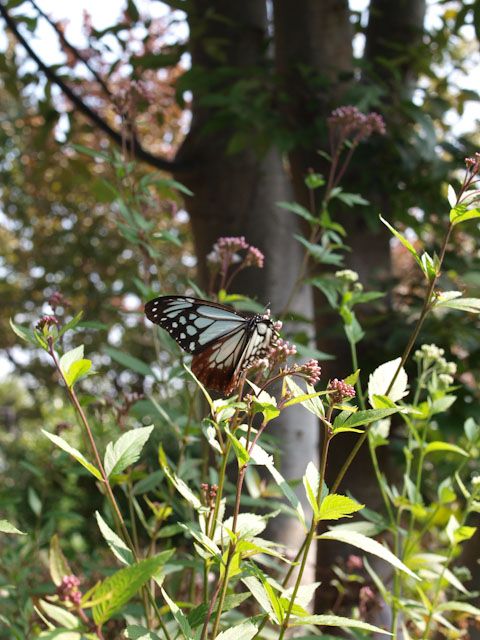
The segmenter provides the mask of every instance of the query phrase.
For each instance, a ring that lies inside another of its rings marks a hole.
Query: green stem
[[[110,504],[117,529],[124,541],[131,551],[136,563],[140,560],[134,544],[126,526],[103,465],[95,440],[85,413],[82,408],[73,387],[69,386],[61,368],[58,358],[53,346],[53,340],[49,341],[49,352],[64,383],[70,401],[74,407],[86,432],[98,469],[101,475],[107,498]],[[154,597],[149,589],[145,589],[142,593],[146,593],[148,598],[154,609],[161,627],[167,640],[170,640],[170,636],[162,618]],[[148,606],[145,612],[148,617]],[[144,599],[144,607],[146,603]]]
[[[360,407],[363,411],[366,408],[365,399],[359,375],[357,381],[355,385],[357,395],[359,402]],[[359,369],[358,364],[358,359],[356,345],[350,341],[351,355],[353,372],[355,372]]]
[[[450,222],[443,241],[439,259],[439,266],[436,274],[431,280],[428,287],[421,312],[414,329],[405,348],[398,366],[386,391],[385,396],[389,394],[399,374],[406,362],[414,346],[416,340],[425,320],[425,319],[432,307],[432,297],[435,286],[440,275],[440,270],[442,266],[446,250],[446,247],[452,231],[452,225]],[[369,430],[369,425],[357,441],[355,445],[341,469],[332,488],[332,493],[337,490],[345,475],[367,437]]]
[[[307,561],[311,545],[314,538],[318,522],[313,513],[311,525],[308,532],[303,550],[302,561],[296,579],[286,614],[282,624],[281,631],[278,640],[283,640],[288,627],[291,615],[297,594],[301,584]],[[319,484],[317,494],[317,503],[319,508],[321,507],[323,486],[325,481],[327,462],[330,442],[332,438],[332,434],[327,426],[324,433],[320,470],[319,479]],[[333,410],[331,406],[326,417],[326,421],[330,422]]]

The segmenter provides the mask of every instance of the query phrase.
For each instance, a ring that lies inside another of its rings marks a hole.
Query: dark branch
[[[73,55],[79,62],[83,63],[88,70],[100,85],[107,96],[111,99],[114,99],[106,83],[103,79],[91,65],[88,59],[82,55],[80,51],[70,43],[54,21],[38,6],[34,0],[30,0],[30,2],[39,15],[46,20],[55,31],[58,37],[65,48],[73,54]]]
[[[19,31],[15,22],[7,11],[4,5],[0,2],[0,14],[4,19],[8,27],[14,35],[18,42],[24,47],[28,54],[35,62],[41,71],[45,74],[49,81],[57,85],[78,110],[86,116],[91,122],[101,130],[113,141],[118,145],[122,146],[123,139],[121,134],[115,130],[96,112],[92,109],[51,69],[40,59]],[[145,150],[137,140],[133,138],[129,146],[137,159],[141,160],[158,169],[170,172],[176,171],[180,171],[187,168],[184,163],[178,163],[154,155]]]

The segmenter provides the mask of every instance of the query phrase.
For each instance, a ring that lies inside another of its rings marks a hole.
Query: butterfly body
[[[266,315],[244,316],[223,305],[187,296],[163,296],[149,301],[145,306],[145,312],[148,319],[164,328],[187,353],[193,354],[192,371],[205,386],[226,395],[230,394],[235,388],[242,373],[268,354],[273,341],[277,336],[273,321]]]

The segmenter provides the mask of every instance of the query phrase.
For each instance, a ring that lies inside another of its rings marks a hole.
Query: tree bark
[[[212,109],[203,105],[200,91],[194,97],[191,129],[176,159],[189,165],[189,157],[195,158],[192,168],[178,177],[195,195],[187,201],[199,263],[200,280],[206,285],[208,276],[205,258],[219,236],[244,235],[247,241],[265,253],[265,268],[245,270],[234,287],[271,306],[273,315],[284,307],[297,276],[303,255],[300,245],[292,238],[298,230],[296,217],[277,207],[276,202],[293,199],[289,178],[285,172],[280,152],[272,146],[262,157],[250,148],[230,155],[226,151],[229,139],[235,131],[234,126],[207,134],[205,127],[217,115]],[[192,69],[214,74],[224,64],[239,71],[250,65],[259,65],[264,63],[267,22],[265,5],[255,0],[239,3],[235,0],[212,1],[196,0],[194,14],[189,15],[192,43]],[[287,479],[300,478],[318,445],[318,437],[314,417],[301,408],[293,407],[281,414],[272,426],[281,448],[281,472]],[[303,542],[303,530],[295,520],[283,519],[271,530],[276,539],[295,549]],[[303,288],[293,301],[293,310],[307,317],[313,317],[311,290]],[[224,43],[219,58],[212,57],[207,46],[220,37]],[[315,558],[312,554],[305,580],[314,581]],[[308,509],[303,489],[297,492],[307,513]],[[228,92],[231,88],[227,85],[222,91]],[[211,12],[212,19],[205,18]]]

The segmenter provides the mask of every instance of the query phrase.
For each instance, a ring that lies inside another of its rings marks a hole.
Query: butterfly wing
[[[163,296],[147,302],[145,306],[145,312],[148,319],[164,328],[186,352],[195,355],[205,350],[211,343],[231,334],[241,333],[245,328],[248,320],[222,305],[191,297],[181,296]]]
[[[258,316],[246,318],[219,304],[187,296],[164,296],[149,301],[145,306],[146,316],[153,322],[165,329],[185,351],[194,355],[192,362],[192,371],[204,385],[225,395],[229,395],[237,385],[240,375],[256,361],[266,355],[275,332],[271,321]]]
[[[270,321],[259,319],[253,319],[248,325],[245,331],[238,331],[212,343],[202,352],[194,357],[192,363],[192,370],[199,379],[208,387],[214,389],[224,395],[229,395],[236,387],[241,374],[259,360],[267,355],[275,332]]]

